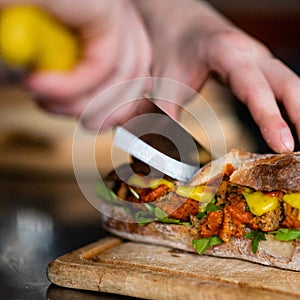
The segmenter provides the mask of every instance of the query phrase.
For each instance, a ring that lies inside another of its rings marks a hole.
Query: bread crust
[[[256,154],[240,150],[241,149],[233,149],[225,155],[207,164],[201,168],[199,170],[192,178],[189,182],[188,185],[192,186],[197,185],[204,184],[211,180],[213,180],[218,177],[222,179],[224,169],[225,165],[230,164],[236,169],[240,168],[243,164],[244,161],[254,158],[258,155]]]
[[[258,155],[254,158],[246,160],[230,177],[230,181],[237,184],[247,186],[262,191],[268,191],[277,190],[291,192],[300,192],[300,152],[295,153],[287,154],[278,154]]]

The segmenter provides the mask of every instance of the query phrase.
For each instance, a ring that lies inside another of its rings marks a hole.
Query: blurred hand
[[[82,40],[82,49],[81,58],[73,70],[66,72],[33,72],[26,77],[25,85],[32,93],[40,106],[51,112],[75,116],[79,116],[93,97],[115,84],[138,77],[149,76],[149,69],[151,57],[150,46],[146,31],[136,9],[129,0],[88,0],[84,1],[78,0],[30,0],[26,1],[10,0],[0,0],[0,8],[11,4],[22,3],[38,5],[55,16],[68,25],[78,30]],[[117,107],[118,95],[113,99],[108,99],[106,103],[102,103],[97,109],[96,115],[84,120],[88,128],[97,127],[99,122],[105,122],[104,127],[120,122],[124,117],[128,117],[139,109],[134,105],[128,105],[117,113],[111,116],[107,116],[111,111],[110,107],[114,102]],[[145,86],[140,86],[140,91],[135,91],[142,95]],[[141,109],[145,109],[141,103]]]

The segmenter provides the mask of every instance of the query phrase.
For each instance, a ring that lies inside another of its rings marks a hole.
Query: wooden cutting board
[[[148,299],[233,299],[300,299],[300,272],[288,271],[233,259],[218,258],[188,253],[160,246],[125,241],[114,237],[108,237],[55,259],[48,267],[47,272],[49,280],[54,284],[65,287],[79,289],[112,293]]]

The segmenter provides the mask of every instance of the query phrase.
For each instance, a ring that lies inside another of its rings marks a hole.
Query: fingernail
[[[285,149],[285,151],[292,152],[294,149],[294,142],[293,137],[289,129],[287,128],[285,128],[281,130],[280,134],[280,138],[281,142]]]

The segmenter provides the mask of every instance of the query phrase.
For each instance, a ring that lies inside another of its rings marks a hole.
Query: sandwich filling
[[[273,234],[278,239],[287,241],[300,238],[300,193],[284,191],[257,191],[249,187],[231,183],[230,176],[235,169],[229,163],[224,169],[222,180],[212,180],[206,184],[193,186],[185,186],[167,177],[160,179],[143,179],[142,174],[132,176],[127,182],[117,181],[114,187],[113,191],[118,198],[130,203],[130,212],[141,226],[153,221],[166,223],[183,224],[191,227],[190,231],[194,240],[193,245],[201,255],[207,248],[216,244],[229,242],[232,237],[243,238],[252,238],[252,249],[255,253],[258,248],[258,241],[266,239],[265,234]]]

